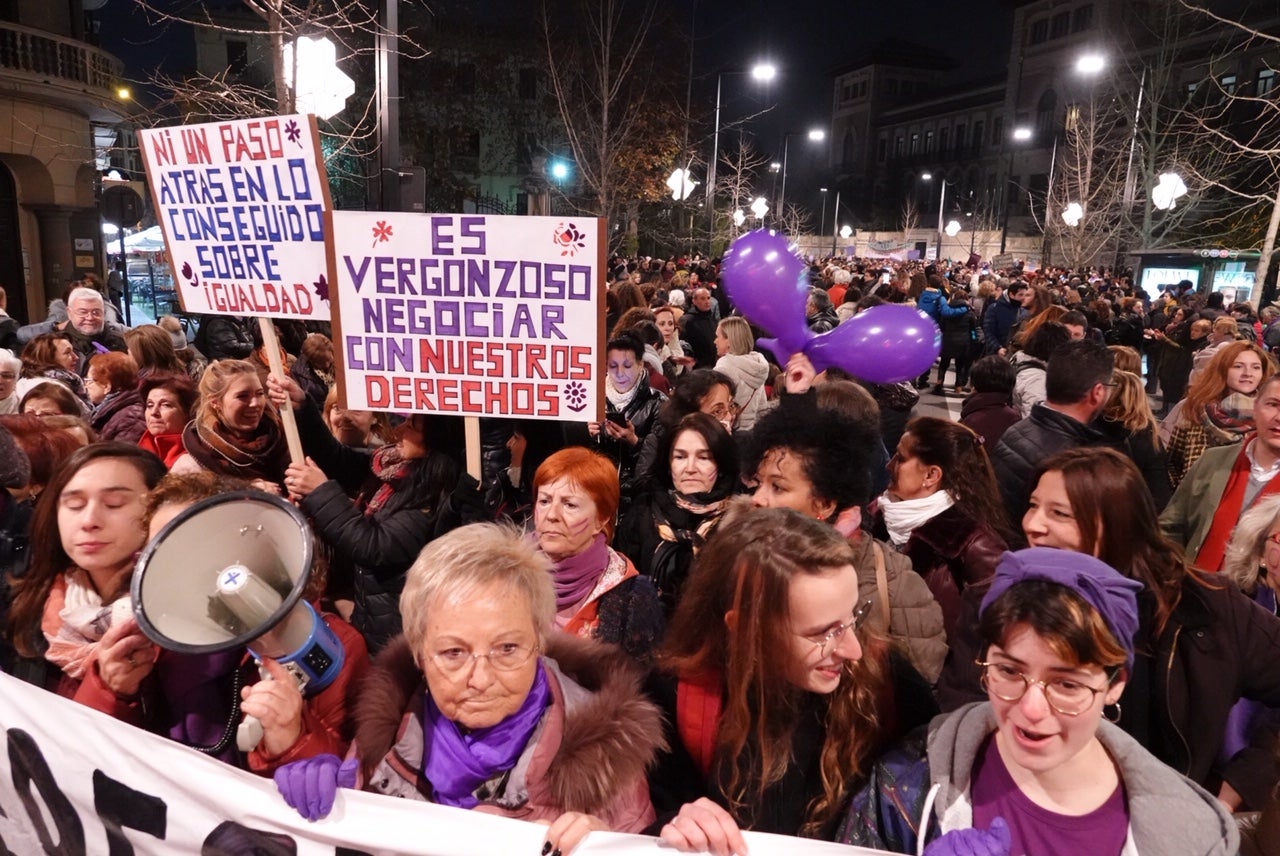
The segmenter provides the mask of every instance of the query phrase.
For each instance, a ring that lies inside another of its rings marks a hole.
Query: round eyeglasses
[[[1049,705],[1055,712],[1068,716],[1079,716],[1092,707],[1096,695],[1105,692],[1108,687],[1097,689],[1071,678],[1057,678],[1049,680],[1034,680],[1007,663],[997,663],[974,660],[983,670],[981,682],[984,689],[1001,700],[1012,702],[1021,700],[1030,686],[1035,683],[1040,686]],[[1113,670],[1106,675],[1109,682],[1114,679],[1115,671]]]
[[[816,637],[796,634],[814,643],[818,647],[823,658],[827,657],[831,653],[848,630],[858,631],[865,622],[870,613],[873,604],[872,600],[866,599],[855,607],[852,617],[849,622],[836,626],[820,637]]]
[[[459,647],[451,647],[430,653],[430,659],[441,672],[452,675],[466,670],[481,658],[486,659],[491,668],[500,671],[511,671],[523,667],[538,650],[538,646],[529,646],[516,643],[501,643],[485,653],[475,653]]]

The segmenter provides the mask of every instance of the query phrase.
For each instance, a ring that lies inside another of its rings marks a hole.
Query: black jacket
[[[637,382],[640,388],[621,414],[627,421],[631,422],[639,442],[634,447],[614,440],[602,429],[596,439],[602,451],[618,463],[622,495],[628,500],[636,494],[640,477],[646,474],[638,473],[638,463],[645,439],[657,423],[659,410],[667,397],[650,387],[647,378],[643,376]],[[605,409],[610,415],[619,413],[611,403]]]
[[[254,349],[254,339],[251,331],[245,322],[227,315],[212,315],[202,318],[195,342],[196,347],[211,361],[222,359],[247,359]]]

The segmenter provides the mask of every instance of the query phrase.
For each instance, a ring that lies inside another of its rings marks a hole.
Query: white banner
[[[341,789],[329,818],[309,824],[283,802],[272,780],[241,771],[163,738],[133,727],[0,673],[0,720],[5,732],[6,750],[0,753],[0,852],[31,856],[38,853],[179,856],[198,854],[283,854],[447,856],[534,855],[540,851],[546,827],[477,812]],[[875,851],[780,836],[747,833],[751,856],[855,856]],[[652,837],[592,832],[574,856],[646,856],[673,853]]]
[[[603,220],[547,217],[338,211],[333,213],[334,233],[331,278],[336,284],[333,324],[340,386],[347,409],[598,422],[603,417]]]
[[[330,199],[314,116],[291,115],[141,130],[138,135],[156,213],[164,233],[176,286],[184,311],[199,314],[231,314],[328,321],[330,316],[325,238]]]

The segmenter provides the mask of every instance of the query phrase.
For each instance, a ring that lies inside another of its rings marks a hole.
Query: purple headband
[[[1042,547],[1037,547],[1002,554],[989,590],[981,602],[979,616],[1002,594],[1015,584],[1028,580],[1044,580],[1068,587],[1096,609],[1117,641],[1126,652],[1126,666],[1132,668],[1134,653],[1134,637],[1138,628],[1137,594],[1143,587],[1141,583],[1125,577],[1101,560],[1086,554],[1073,551]]]

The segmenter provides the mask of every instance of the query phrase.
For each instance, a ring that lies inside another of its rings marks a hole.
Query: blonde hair
[[[225,394],[233,382],[240,377],[251,376],[261,383],[261,375],[257,367],[253,363],[243,360],[225,359],[211,363],[201,377],[199,388],[200,395],[195,417],[197,422],[207,427],[211,427],[220,422],[220,414],[215,406]],[[264,414],[271,414],[274,419],[274,409],[269,406],[264,410]]]
[[[1108,402],[1103,412],[1105,418],[1121,424],[1128,432],[1135,434],[1147,430],[1151,435],[1153,443],[1159,446],[1158,426],[1145,391],[1142,379],[1131,371],[1115,370],[1112,376],[1113,388]]]
[[[1258,586],[1261,573],[1261,560],[1266,544],[1267,533],[1280,516],[1280,496],[1269,496],[1260,500],[1241,517],[1233,531],[1226,550],[1221,572],[1247,594],[1252,595]]]
[[[734,355],[742,355],[752,352],[755,343],[749,323],[743,318],[739,316],[732,316],[719,321],[718,330],[723,333],[728,341],[730,353]]]

